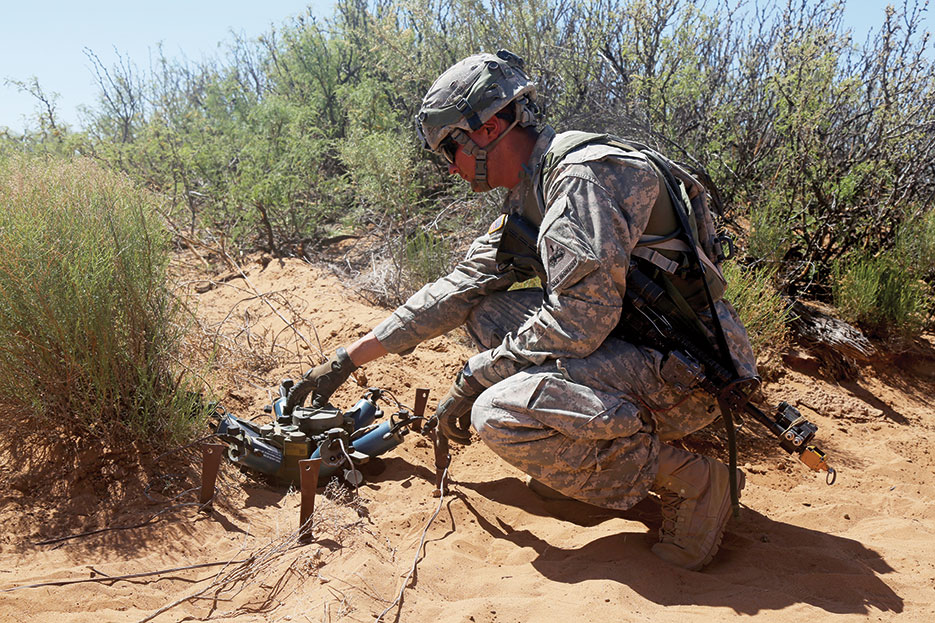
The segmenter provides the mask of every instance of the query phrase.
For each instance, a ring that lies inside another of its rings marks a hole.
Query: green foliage
[[[742,246],[749,262],[769,265],[781,290],[829,298],[836,264],[856,248],[869,257],[893,249],[905,222],[932,214],[935,185],[930,163],[935,161],[935,67],[924,27],[925,4],[910,0],[899,8],[879,8],[879,25],[864,43],[856,43],[842,25],[843,3],[827,0],[790,1],[762,12],[730,7],[730,3],[688,3],[677,0],[406,0],[394,1],[339,0],[330,19],[297,16],[255,41],[233,39],[218,58],[197,63],[174,61],[161,54],[147,74],[122,58],[108,69],[89,53],[102,92],[98,104],[89,109],[86,134],[61,133],[54,120],[54,102],[35,82],[22,84],[40,100],[37,129],[25,137],[0,137],[0,150],[90,154],[171,198],[173,222],[191,234],[204,227],[241,249],[263,248],[286,255],[334,229],[360,228],[382,232],[380,256],[400,264],[404,239],[465,190],[435,157],[418,152],[411,121],[426,90],[444,69],[470,53],[506,47],[521,55],[538,87],[538,102],[548,122],[560,130],[608,131],[650,144],[675,159],[706,169],[723,195],[727,215],[751,224]],[[463,239],[458,223],[438,223],[447,239]],[[931,283],[935,273],[916,272]]]
[[[415,175],[415,151],[412,143],[395,132],[370,132],[356,131],[347,138],[337,142],[337,149],[340,160],[347,169],[358,208],[369,208],[367,211],[386,217],[396,215],[406,219],[410,216],[420,194],[420,190]],[[362,210],[358,209],[347,215],[352,218],[359,217]]]
[[[121,175],[107,172],[87,160],[67,160],[12,156],[0,164],[0,405],[19,409],[34,425],[57,423],[77,433],[99,436],[126,432],[164,442],[180,441],[201,424],[187,378],[172,371],[182,332],[178,307],[166,286],[167,236],[154,211],[160,206],[156,197],[138,188]]]
[[[785,206],[774,200],[750,207],[750,228],[747,234],[747,254],[766,262],[774,267],[778,267],[791,247],[792,229],[790,220],[791,216]]]
[[[901,226],[897,234],[893,250],[893,254],[900,259],[907,271],[930,284],[935,283],[935,210],[927,213],[917,214],[908,216]]]
[[[404,281],[409,288],[416,289],[445,275],[450,270],[451,249],[445,240],[434,235],[430,232],[420,230],[407,239],[403,253],[404,260],[402,273]]]
[[[846,319],[879,336],[909,339],[919,334],[931,320],[933,309],[933,287],[922,278],[930,277],[935,270],[935,218],[930,214],[916,222],[909,220],[896,238],[896,245],[890,250],[874,255],[865,250],[855,252],[835,263],[833,273],[833,291],[835,303]]]
[[[733,261],[728,261],[721,266],[728,284],[725,297],[732,303],[746,328],[754,350],[758,353],[765,349],[780,349],[789,341],[789,331],[787,325],[789,318],[789,310],[773,284],[774,270],[759,269],[744,267]]]

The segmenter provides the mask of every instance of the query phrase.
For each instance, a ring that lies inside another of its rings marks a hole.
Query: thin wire
[[[111,531],[117,531],[134,529],[144,527],[150,525],[160,516],[170,511],[180,508],[192,506],[204,507],[200,502],[188,502],[178,504],[162,509],[141,523],[125,526],[116,526],[97,529],[81,533],[60,537],[48,539],[31,543],[34,545],[48,545],[63,542],[69,540],[93,535]],[[183,494],[198,490],[198,488],[186,490]]]
[[[389,390],[383,388],[382,392],[387,395],[396,403],[396,407],[400,409],[404,408],[409,409],[409,407],[398,400],[396,396]]]
[[[382,617],[394,607],[401,604],[403,594],[409,582],[415,571],[420,558],[420,554],[424,546],[428,530],[440,512],[444,502],[446,492],[444,486],[446,480],[448,468],[446,467],[442,476],[440,487],[439,505],[427,523],[422,533],[419,545],[412,566],[403,583],[395,600],[375,619],[374,623],[380,623]]]
[[[354,476],[354,472],[357,471],[352,460],[347,451],[340,437],[337,440],[344,456],[348,462],[349,470],[352,475],[354,479],[355,491],[356,494],[359,498],[359,480],[355,474]]]

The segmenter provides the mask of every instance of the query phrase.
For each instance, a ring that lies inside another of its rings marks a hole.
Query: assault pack
[[[544,214],[543,188],[559,165],[573,152],[587,145],[598,144],[610,146],[647,161],[658,174],[659,192],[647,226],[632,253],[645,272],[660,271],[662,281],[670,282],[666,289],[675,289],[694,311],[706,309],[704,287],[710,290],[713,301],[718,301],[724,294],[726,282],[720,268],[721,263],[730,257],[733,248],[729,237],[717,233],[704,186],[684,168],[644,145],[609,135],[573,131],[558,134],[545,155],[536,180],[536,195]],[[691,260],[695,255],[703,266],[703,275]]]

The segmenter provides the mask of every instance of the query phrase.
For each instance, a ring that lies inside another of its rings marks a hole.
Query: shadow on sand
[[[701,573],[675,568],[655,557],[650,550],[660,519],[655,502],[647,499],[626,512],[612,511],[573,501],[546,501],[529,491],[521,481],[510,477],[491,482],[458,484],[498,503],[518,507],[533,514],[554,516],[586,527],[615,517],[646,524],[651,533],[636,529],[598,538],[580,547],[570,548],[549,542],[527,529],[516,529],[472,504],[466,495],[458,495],[482,528],[494,537],[537,552],[533,565],[543,576],[553,581],[573,584],[594,579],[621,582],[657,605],[692,605],[732,608],[736,613],[751,614],[782,609],[805,603],[833,614],[868,614],[871,609],[901,613],[905,602],[879,577],[895,571],[877,552],[854,540],[773,520],[752,509],[744,507],[741,518],[731,521],[716,560]]]

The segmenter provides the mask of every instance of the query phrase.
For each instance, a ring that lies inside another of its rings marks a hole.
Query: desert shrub
[[[835,263],[832,277],[834,300],[844,317],[876,335],[906,340],[915,336],[931,323],[933,310],[933,282],[935,278],[935,211],[911,213],[906,216],[893,237],[892,246],[882,251],[874,251],[872,246],[859,247]]]
[[[856,254],[835,264],[833,275],[833,289],[835,303],[845,319],[855,323],[875,335],[906,339],[918,334],[925,325],[931,310],[932,288],[919,279],[916,272],[908,269],[892,251],[874,256]]]
[[[901,259],[907,269],[930,284],[935,284],[935,210],[924,214],[913,214],[906,218],[897,235],[894,246],[894,254]]]
[[[434,281],[447,273],[450,269],[451,251],[450,247],[446,240],[428,231],[419,230],[406,241],[403,256],[404,260],[402,270],[405,282],[412,291],[416,290],[426,283]]]
[[[418,210],[419,187],[414,172],[415,150],[411,141],[401,140],[401,136],[394,132],[365,132],[361,130],[338,142],[338,151],[341,162],[347,168],[355,198],[355,209],[346,216],[350,219],[359,220],[364,215],[382,226],[387,218],[400,217],[405,221]]]
[[[747,253],[750,257],[756,258],[774,268],[778,267],[790,249],[792,236],[788,211],[782,207],[781,203],[773,201],[767,201],[760,205],[750,206],[750,227],[746,237]]]
[[[59,133],[52,101],[35,81],[21,83],[40,103],[36,129],[23,137],[0,136],[0,151],[85,152],[171,197],[177,229],[211,229],[239,249],[261,248],[288,253],[336,229],[378,234],[380,265],[400,268],[407,239],[428,222],[457,248],[471,224],[439,221],[433,215],[466,191],[437,158],[419,151],[411,123],[423,95],[442,70],[470,53],[507,47],[524,58],[546,121],[559,130],[608,131],[649,144],[673,158],[706,170],[721,192],[726,220],[751,225],[739,241],[748,263],[774,270],[774,282],[786,294],[832,299],[834,267],[858,247],[871,256],[893,249],[903,225],[933,211],[935,146],[935,64],[925,26],[926,1],[914,0],[876,8],[877,24],[862,43],[845,29],[844,3],[833,0],[787,1],[751,10],[749,6],[672,0],[488,0],[337,0],[330,18],[296,15],[254,41],[235,37],[216,57],[195,63],[168,59],[161,53],[142,73],[124,57],[109,69],[88,53],[101,90],[97,104],[88,109],[85,137]],[[929,246],[904,244],[923,265]],[[931,282],[935,274],[918,269],[915,273]]]
[[[725,297],[732,303],[746,328],[754,351],[758,353],[766,348],[781,348],[789,339],[789,330],[787,324],[789,317],[788,308],[773,284],[773,270],[744,267],[733,260],[723,263],[722,269],[728,284]]]
[[[118,174],[108,172],[90,161],[13,157],[0,162],[0,403],[24,412],[26,421],[39,425],[55,422],[78,434],[98,436],[128,432],[169,443],[184,438],[201,423],[187,377],[175,372],[174,360],[183,334],[178,308],[166,284],[167,236],[155,210],[159,200]]]
[[[363,268],[373,273],[369,278],[371,290],[382,293],[378,299],[385,304],[398,304],[427,281],[432,281],[449,270],[452,249],[446,240],[430,230],[422,228],[422,224],[429,215],[426,210],[430,203],[422,199],[414,146],[397,132],[381,131],[367,132],[358,127],[347,138],[337,141],[337,150],[340,160],[347,170],[348,186],[353,196],[353,208],[347,211],[341,222],[344,227],[353,229],[365,224],[372,226],[371,254],[382,257],[380,264]]]

